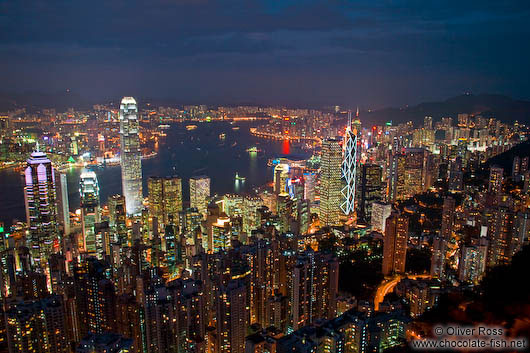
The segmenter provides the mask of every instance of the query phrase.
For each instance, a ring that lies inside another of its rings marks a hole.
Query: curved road
[[[374,298],[374,307],[375,311],[379,311],[379,306],[382,302],[387,294],[392,292],[401,279],[405,278],[412,279],[427,279],[432,277],[429,275],[406,275],[408,276],[401,275],[397,275],[389,279],[385,279],[379,286],[376,291]]]

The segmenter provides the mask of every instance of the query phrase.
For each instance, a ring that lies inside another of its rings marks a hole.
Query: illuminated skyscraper
[[[28,241],[33,262],[35,263],[37,269],[46,265],[49,256],[53,250],[54,241],[58,241],[57,212],[55,180],[54,172],[51,161],[49,160],[44,152],[37,151],[32,153],[30,158],[27,161],[27,166],[25,170],[25,186],[24,191],[26,211],[27,223],[29,231],[28,237]]]
[[[197,208],[200,213],[204,216],[206,213],[208,204],[208,200],[210,196],[210,178],[206,176],[195,176],[190,179],[190,208]]]
[[[335,139],[327,139],[322,142],[321,170],[320,179],[320,207],[319,211],[320,222],[324,225],[335,225],[339,224],[342,182],[341,175],[342,151],[339,140]]]
[[[342,190],[342,195],[343,199],[341,205],[342,212],[346,215],[352,214],[355,210],[355,192],[356,186],[357,164],[357,127],[352,126],[351,111],[348,116],[348,125],[344,137],[344,154],[342,164],[342,176],[345,181],[345,185]],[[359,113],[357,109],[357,118]]]
[[[176,176],[162,178],[160,177],[149,177],[148,182],[149,210],[151,217],[157,217],[159,225],[166,225],[171,215],[174,221],[178,219],[178,214],[182,209],[182,179]]]
[[[141,155],[139,133],[138,111],[136,101],[131,97],[124,97],[121,102],[119,115],[120,125],[121,168],[122,180],[122,188],[126,203],[126,210],[129,215],[137,215],[141,213],[143,196],[142,193],[142,178]]]
[[[100,244],[97,244],[95,225],[100,222],[99,195],[99,187],[97,177],[94,171],[84,170],[80,177],[80,197],[81,209],[82,231],[83,238],[82,247],[84,251],[89,255],[95,256],[97,253],[97,248],[102,249],[101,239],[99,240]]]
[[[408,234],[408,225],[409,221],[407,216],[398,214],[396,211],[387,218],[386,223],[384,240],[382,269],[383,275],[387,276],[396,273],[404,273],[405,271],[406,254],[407,250]]]

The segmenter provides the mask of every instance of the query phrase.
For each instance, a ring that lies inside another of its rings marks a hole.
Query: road
[[[394,277],[389,279],[385,279],[379,286],[376,291],[374,298],[374,307],[375,311],[379,311],[379,306],[382,302],[387,294],[392,292],[401,279],[406,278],[415,280],[416,279],[426,279],[431,278],[430,275],[409,275],[405,276],[401,275],[397,275]]]

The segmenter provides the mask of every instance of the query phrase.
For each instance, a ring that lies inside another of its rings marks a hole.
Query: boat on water
[[[245,150],[250,153],[255,153],[262,152],[262,150],[257,148],[256,146],[251,146],[253,147],[249,147],[249,148]]]
[[[233,147],[237,146],[237,141],[236,141],[230,146]]]
[[[232,126],[232,130],[238,130],[241,128],[238,126],[234,126],[233,128]]]
[[[165,130],[170,129],[170,125],[164,124],[160,125],[157,127],[162,130]]]
[[[219,139],[224,140],[226,136],[226,134],[225,133],[221,133],[220,135],[219,133]]]
[[[195,130],[197,127],[197,125],[187,125],[186,128],[188,131]]]
[[[239,175],[236,171],[235,178],[235,180],[238,181],[243,181],[243,183],[246,179],[246,177],[240,176]]]

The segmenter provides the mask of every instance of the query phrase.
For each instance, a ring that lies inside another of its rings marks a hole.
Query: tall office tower
[[[216,329],[217,333],[217,345],[219,353],[245,353],[245,340],[248,323],[248,309],[246,299],[246,294],[247,290],[245,285],[240,281],[236,280],[231,280],[225,285],[221,285],[219,289],[219,297],[217,300]]]
[[[5,330],[4,333],[7,337],[7,348],[10,353],[39,353],[43,352],[50,353],[66,353],[71,352],[67,335],[66,326],[66,317],[61,296],[50,296],[46,298],[36,301],[22,301],[14,303],[5,313],[5,324],[2,325]]]
[[[486,211],[487,215],[488,235],[489,244],[487,258],[487,265],[490,267],[506,264],[511,260],[511,251],[512,239],[514,231],[514,215],[513,211],[506,207],[499,206],[491,210],[491,212]]]
[[[245,196],[243,200],[243,208],[242,212],[243,218],[243,230],[249,237],[253,229],[254,230],[259,228],[260,224],[258,224],[259,220],[257,211],[259,207],[263,206],[263,200],[258,196]]]
[[[293,270],[292,278],[291,311],[291,328],[295,330],[299,328],[310,324],[319,319],[330,319],[334,317],[336,313],[337,298],[338,290],[338,261],[330,255],[326,254],[316,253],[312,250],[308,250],[298,256],[296,264]]]
[[[502,187],[504,176],[504,169],[500,167],[496,166],[491,166],[490,168],[490,172],[488,186],[488,190],[489,192],[494,194],[498,194],[502,192]]]
[[[107,264],[93,257],[89,257],[74,269],[74,275],[76,310],[76,318],[78,325],[78,331],[75,336],[82,338],[86,336],[88,332],[97,333],[102,333],[110,331],[115,331],[116,325],[116,303],[114,286],[112,282],[106,278]]]
[[[398,153],[390,155],[389,166],[388,184],[387,191],[388,189],[387,201],[392,203],[397,200],[401,200],[406,197],[405,188],[405,174],[406,158],[405,154]]]
[[[385,234],[386,220],[391,214],[392,212],[392,206],[387,203],[375,202],[372,206],[371,222],[372,230]]]
[[[455,199],[451,197],[445,197],[443,205],[442,214],[441,234],[442,238],[449,242],[452,238],[453,231],[454,227],[456,206]]]
[[[126,202],[126,208],[128,215],[137,215],[141,214],[143,196],[142,191],[142,175],[141,156],[139,132],[138,110],[136,100],[131,97],[124,97],[121,102],[119,115],[120,127],[121,169],[122,181],[122,189]]]
[[[102,248],[102,239],[97,240],[95,227],[97,223],[100,223],[99,194],[99,187],[97,177],[94,171],[85,170],[81,173],[80,180],[80,201],[81,209],[82,231],[83,239],[82,248],[85,253],[90,256],[95,256],[97,255],[101,257],[101,253],[97,254],[97,250]]]
[[[269,325],[271,307],[268,302],[274,295],[274,291],[276,283],[275,278],[279,269],[276,266],[278,262],[276,256],[280,255],[273,246],[278,245],[273,241],[270,242],[264,239],[259,239],[252,244],[249,259],[251,271],[251,279],[249,283],[250,287],[250,324],[258,323],[262,327],[268,327]]]
[[[393,212],[386,221],[385,234],[384,240],[382,272],[386,276],[396,273],[400,274],[405,272],[405,267],[407,247],[408,237],[408,226],[409,220],[407,216],[394,212]]]
[[[433,278],[439,278],[443,279],[445,275],[445,269],[447,245],[447,239],[441,236],[436,236],[433,240],[431,263],[430,273]]]
[[[427,129],[431,130],[433,127],[432,121],[432,117],[430,116],[425,116],[424,119],[424,125],[423,125],[425,129]]]
[[[357,137],[358,131],[357,126],[352,126],[352,121],[351,112],[348,113],[348,124],[345,132],[343,144],[344,148],[344,153],[341,167],[342,177],[344,178],[345,184],[341,191],[342,195],[341,209],[344,214],[348,216],[354,213],[355,209],[355,200],[357,172]],[[357,120],[359,112],[357,109]]]
[[[195,208],[205,217],[208,205],[210,194],[210,178],[206,176],[195,176],[190,179],[190,207]]]
[[[383,186],[382,181],[382,169],[379,165],[371,164],[363,164],[362,167],[360,188],[359,217],[367,222],[370,222],[372,211],[372,206],[374,202],[382,201]]]
[[[109,214],[109,225],[111,229],[112,235],[112,242],[118,244],[122,247],[127,245],[128,241],[127,227],[126,222],[126,204],[124,196],[118,194],[110,196],[108,200]]]
[[[38,270],[47,266],[47,261],[53,250],[54,242],[58,240],[56,192],[54,171],[52,164],[44,152],[37,151],[32,153],[30,158],[27,161],[27,166],[25,169],[25,185],[24,189],[25,203],[28,231],[28,241],[33,262]]]
[[[273,173],[273,187],[274,193],[278,194],[288,191],[286,190],[287,180],[289,177],[289,166],[287,162],[282,161],[275,166]]]
[[[151,217],[157,217],[159,226],[163,226],[166,225],[170,215],[174,220],[178,220],[178,214],[182,209],[182,179],[176,176],[169,177],[149,177],[148,182],[149,212]]]
[[[58,223],[62,229],[63,235],[70,235],[70,222],[69,203],[68,194],[67,179],[66,174],[56,171],[55,172],[56,188]]]
[[[325,139],[322,143],[321,169],[320,180],[320,203],[319,214],[320,222],[324,225],[339,225],[340,212],[342,181],[341,177],[342,149],[340,145],[340,141],[336,139]]]
[[[476,245],[463,246],[459,263],[459,272],[458,270],[459,281],[466,282],[477,284],[482,278],[486,270],[487,248],[487,243],[483,237],[480,243]]]

